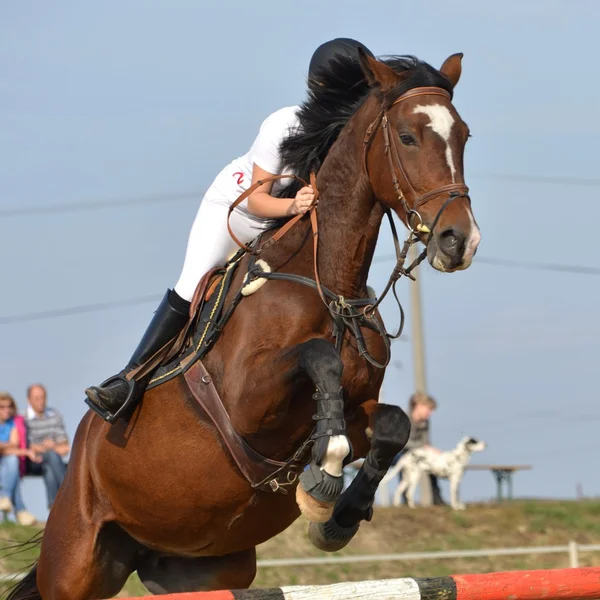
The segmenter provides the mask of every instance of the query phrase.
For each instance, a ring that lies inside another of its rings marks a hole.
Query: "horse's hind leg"
[[[254,579],[256,572],[256,557],[255,548],[224,556],[191,558],[184,557],[162,556],[153,553],[149,553],[143,556],[137,566],[137,571],[141,581],[152,594],[162,594],[201,591],[209,591],[221,589],[243,589],[248,588]]]
[[[58,525],[56,516],[53,523],[49,520],[44,536],[37,574],[38,587],[43,600],[91,600],[113,597],[122,589],[133,570],[134,561],[138,545],[125,534],[117,525],[110,523],[102,527],[79,518],[73,510],[65,510],[65,514]]]
[[[313,437],[316,441],[313,450],[311,463],[308,469],[302,473],[297,490],[297,502],[304,516],[313,522],[325,522],[331,517],[335,503],[343,489],[342,469],[344,460],[350,452],[350,444],[346,434],[346,426],[344,418],[344,403],[341,383],[343,363],[333,344],[323,339],[315,339],[298,346],[300,366],[315,384],[316,390],[314,397],[317,401],[316,431]]]
[[[337,502],[332,517],[325,523],[310,523],[309,536],[313,544],[320,549],[332,552],[340,549],[347,545],[357,532],[361,520],[371,520],[372,508],[377,488],[399,451],[403,449],[408,440],[410,432],[410,420],[400,407],[382,404],[374,404],[374,409],[369,416],[369,426],[372,431],[371,447],[361,468],[350,485]]]
[[[37,569],[37,584],[43,600],[90,600],[113,597],[121,590],[132,570],[139,545],[115,524],[103,522],[105,515],[101,504],[95,496],[93,486],[88,472],[84,446],[81,439],[83,428],[76,435],[74,450],[65,478],[53,505],[44,531],[41,551]]]

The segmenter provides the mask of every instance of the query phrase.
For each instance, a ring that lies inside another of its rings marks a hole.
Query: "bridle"
[[[455,200],[461,197],[467,198],[470,203],[469,188],[463,183],[454,183],[439,187],[418,195],[407,174],[400,157],[394,136],[390,135],[388,112],[392,107],[408,99],[420,96],[440,96],[451,100],[451,94],[443,88],[435,87],[418,87],[409,90],[400,96],[386,108],[382,108],[378,116],[367,128],[363,144],[363,167],[368,177],[368,167],[367,160],[370,147],[380,125],[381,125],[384,141],[384,150],[387,157],[394,190],[406,215],[406,225],[410,233],[401,249],[399,243],[390,208],[384,209],[389,220],[393,235],[397,261],[384,291],[376,303],[369,310],[374,310],[381,302],[389,290],[402,275],[415,279],[409,273],[426,258],[428,245],[432,238],[434,229],[438,223],[444,210]],[[430,227],[425,226],[419,210],[425,203],[444,194],[449,194],[439,209]],[[404,267],[409,247],[420,239],[416,232],[429,234],[425,243],[425,248],[414,262],[408,268]],[[408,202],[398,180],[397,170],[400,172],[413,199],[411,207]],[[414,223],[417,218],[418,223]]]
[[[390,341],[399,338],[404,328],[405,315],[396,291],[396,282],[403,276],[415,280],[411,272],[427,257],[427,248],[442,214],[453,201],[462,197],[470,199],[467,186],[463,183],[452,183],[418,195],[403,166],[394,136],[390,134],[388,111],[394,106],[410,98],[421,96],[441,96],[450,100],[450,94],[441,87],[417,87],[404,93],[388,106],[383,108],[367,129],[363,145],[363,169],[368,178],[367,158],[369,150],[380,126],[383,134],[385,153],[387,157],[394,190],[406,215],[406,225],[409,231],[408,236],[401,247],[390,207],[384,208],[390,224],[396,255],[396,263],[382,294],[375,301],[371,298],[348,299],[336,294],[321,284],[318,269],[318,243],[319,233],[317,216],[318,192],[315,173],[310,173],[310,182],[315,192],[315,200],[308,210],[313,234],[314,280],[298,275],[263,271],[254,258],[281,239],[305,214],[299,214],[292,218],[258,248],[248,246],[237,239],[230,227],[229,218],[234,209],[257,189],[265,183],[291,177],[307,187],[308,182],[296,175],[281,175],[269,177],[257,182],[239,196],[229,209],[227,224],[231,238],[244,250],[253,256],[248,273],[249,278],[261,278],[292,281],[313,287],[317,290],[322,301],[328,309],[334,322],[334,335],[336,339],[336,347],[340,352],[345,330],[349,328],[357,341],[359,353],[375,367],[382,368],[388,365],[391,357]],[[400,323],[396,334],[389,334],[376,317],[375,311],[391,289],[400,310]],[[380,334],[386,343],[386,359],[384,363],[379,362],[368,353],[360,328],[362,322]],[[448,195],[438,211],[430,227],[426,227],[418,210],[428,202],[444,194]],[[429,234],[425,243],[425,250],[406,268],[405,264],[410,246],[420,241],[419,234]],[[397,174],[399,170],[413,200],[410,205],[401,187]]]
[[[391,288],[400,309],[401,321],[398,331],[389,339],[396,339],[401,335],[404,324],[404,314],[395,289],[396,282],[403,275],[414,280],[411,272],[427,257],[427,249],[433,235],[434,230],[446,208],[455,200],[461,197],[467,198],[470,203],[469,188],[463,183],[454,183],[439,187],[418,195],[407,174],[400,157],[394,136],[390,134],[388,111],[394,106],[408,99],[420,96],[440,96],[451,100],[451,94],[443,88],[423,86],[411,89],[401,95],[387,107],[383,107],[376,118],[367,129],[363,144],[363,167],[368,178],[368,153],[380,125],[381,126],[384,140],[384,150],[387,157],[394,190],[406,216],[406,224],[409,234],[401,248],[390,208],[385,209],[392,232],[396,256],[396,264],[381,295],[375,303],[365,308],[363,312],[368,318],[381,303]],[[419,210],[425,203],[444,194],[448,194],[437,213],[430,227],[425,226]],[[423,252],[408,266],[404,267],[410,246],[419,241],[419,233],[428,234]],[[409,204],[398,180],[397,171],[400,172],[412,198],[412,205]]]
[[[417,210],[430,200],[443,194],[447,193],[454,199],[460,197],[468,197],[468,187],[463,183],[453,183],[428,191],[419,197],[403,166],[394,137],[390,136],[388,112],[392,107],[408,99],[420,96],[441,96],[447,99],[451,99],[451,94],[444,89],[437,87],[418,87],[407,91],[396,99],[387,109],[383,108],[376,119],[371,123],[367,129],[364,141],[363,164],[368,175],[367,157],[370,146],[380,124],[384,135],[385,152],[387,156],[394,189],[401,204],[406,213],[409,220],[411,216],[418,218],[422,225],[423,221]],[[414,199],[411,207],[408,203],[399,183],[396,171],[397,166]],[[407,223],[408,229],[412,228],[411,223]],[[437,214],[440,215],[445,206]],[[436,216],[436,222],[440,217]]]

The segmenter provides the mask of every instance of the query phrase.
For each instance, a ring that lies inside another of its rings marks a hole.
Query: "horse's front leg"
[[[342,472],[344,460],[350,453],[350,445],[346,432],[346,424],[344,418],[344,402],[341,381],[343,369],[343,363],[333,344],[323,339],[313,339],[298,347],[299,366],[308,376],[316,386],[314,397],[317,404],[315,419],[316,423],[311,464],[300,476],[296,496],[298,504],[303,515],[312,522],[318,523],[328,521],[333,513],[334,506],[343,489],[343,479]]]
[[[370,520],[372,516],[372,508],[379,483],[385,475],[397,453],[405,447],[410,433],[410,420],[400,407],[382,404],[373,404],[369,413],[369,425],[372,431],[371,447],[357,475],[336,504],[332,517],[326,523],[311,523],[309,527],[309,536],[313,544],[321,550],[333,552],[345,547],[356,533],[362,520]]]

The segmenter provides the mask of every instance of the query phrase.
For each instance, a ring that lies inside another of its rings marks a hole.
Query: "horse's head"
[[[449,56],[438,72],[427,64],[416,61],[407,68],[405,58],[401,70],[397,71],[387,64],[361,53],[361,65],[373,92],[368,111],[372,117],[378,103],[379,116],[370,125],[365,139],[367,172],[376,198],[386,206],[394,210],[407,226],[415,229],[427,247],[428,260],[435,269],[445,272],[465,269],[470,266],[481,236],[473,215],[463,172],[463,153],[470,131],[452,104],[452,92],[460,77],[462,53]]]

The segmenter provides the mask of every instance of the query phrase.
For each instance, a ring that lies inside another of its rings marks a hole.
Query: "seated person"
[[[51,507],[57,494],[66,472],[66,465],[63,461],[63,457],[69,453],[70,448],[62,417],[56,410],[47,407],[47,396],[45,388],[40,384],[35,384],[28,387],[27,395],[29,404],[26,421],[30,449],[40,457],[40,461],[27,461],[27,473],[33,475],[42,475],[46,486],[48,507]]]
[[[20,478],[22,474],[20,467],[20,458],[29,457],[33,462],[40,459],[29,449],[24,448],[24,428],[21,417],[18,417],[16,404],[12,396],[6,392],[0,392],[0,511],[7,513],[14,511],[17,523],[24,525],[32,525],[36,522],[36,518],[26,510],[22,497],[20,487]]]

